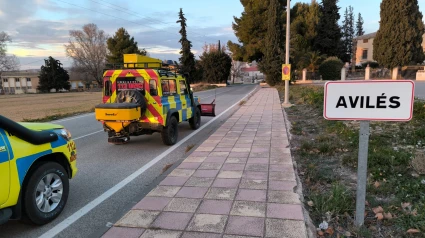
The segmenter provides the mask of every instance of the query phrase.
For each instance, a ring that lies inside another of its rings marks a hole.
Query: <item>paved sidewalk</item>
[[[255,94],[230,118],[212,135],[173,171],[154,189],[111,228],[103,237],[180,238],[232,238],[253,237],[306,238],[307,234],[300,199],[293,189],[296,185],[294,172],[280,100],[275,88],[262,88]]]

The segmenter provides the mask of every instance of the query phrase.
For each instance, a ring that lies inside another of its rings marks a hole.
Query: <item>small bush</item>
[[[341,77],[341,69],[343,68],[344,64],[341,60],[336,57],[329,57],[320,65],[319,70],[323,80],[339,80]]]
[[[376,69],[374,68],[379,68],[379,63],[371,61],[367,61],[367,62],[362,63],[362,67],[365,68],[366,68],[369,63],[370,68]]]

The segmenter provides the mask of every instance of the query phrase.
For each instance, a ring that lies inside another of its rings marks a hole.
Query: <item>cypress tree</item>
[[[284,54],[283,47],[284,46],[283,42],[284,38],[283,29],[280,19],[280,16],[282,16],[283,9],[283,5],[277,0],[270,0],[269,11],[268,9],[267,32],[265,38],[265,54],[262,61],[259,64],[260,69],[266,74],[266,78],[267,82],[270,86],[274,86],[281,81],[281,66],[283,62],[283,58]]]
[[[315,42],[315,50],[318,50],[321,54],[325,54],[328,56],[339,56],[341,52],[341,39],[342,35],[340,27],[338,24],[338,20],[340,19],[339,8],[337,5],[338,0],[322,0],[320,7],[320,17],[317,29],[317,36]]]
[[[356,28],[357,32],[356,31],[357,36],[360,36],[365,34],[365,33],[363,29],[363,23],[364,23],[363,19],[361,15],[361,13],[358,14],[358,19],[356,24]]]
[[[344,16],[343,24],[342,29],[342,49],[340,58],[345,62],[350,62],[353,51],[353,39],[355,34],[354,25],[354,15],[353,8],[354,7],[350,6],[346,10]]]
[[[373,58],[381,65],[388,68],[392,68],[411,64],[422,63],[424,60],[424,52],[422,45],[424,31],[423,14],[419,11],[418,0],[383,0],[381,3],[381,10],[380,14],[381,20],[379,29],[373,43],[374,45]]]
[[[181,28],[179,32],[181,35],[181,39],[178,41],[181,43],[182,47],[180,52],[181,56],[179,60],[181,64],[181,69],[184,73],[186,72],[190,74],[191,75],[195,75],[196,70],[195,65],[195,57],[191,50],[192,45],[191,41],[188,40],[186,27],[187,27],[186,23],[186,19],[183,13],[182,8],[180,8],[179,16],[179,20],[176,22],[181,24]]]
[[[39,84],[37,89],[43,92],[50,92],[51,89],[56,89],[56,91],[63,89],[69,90],[71,86],[69,82],[69,75],[67,71],[62,67],[62,63],[58,60],[54,59],[53,57],[49,56],[49,58],[45,60],[45,65],[41,66],[41,69],[39,77]]]

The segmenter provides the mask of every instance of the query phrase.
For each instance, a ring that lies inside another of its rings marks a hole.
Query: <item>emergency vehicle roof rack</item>
[[[113,64],[105,64],[103,71],[104,72],[108,70],[115,70],[122,69],[120,70],[127,69],[152,69],[157,70],[160,76],[166,76],[168,77],[173,76],[177,78],[178,74],[177,72],[173,72],[171,71],[167,68],[162,67],[162,64],[156,64],[160,67],[146,67],[148,66],[152,66],[153,62],[139,62],[137,64],[133,63]],[[145,67],[141,67],[137,65],[144,65]]]

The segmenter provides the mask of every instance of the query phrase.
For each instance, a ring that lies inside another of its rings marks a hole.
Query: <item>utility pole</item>
[[[286,31],[286,55],[285,64],[289,64],[289,59],[290,41],[290,0],[287,0],[287,8],[286,12],[287,12]],[[284,103],[283,103],[285,107],[289,107],[291,106],[289,102],[289,80],[285,80],[285,90]]]

